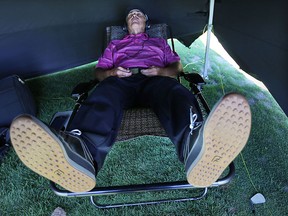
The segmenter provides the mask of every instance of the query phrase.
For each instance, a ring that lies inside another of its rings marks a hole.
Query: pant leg
[[[135,97],[135,92],[130,84],[123,79],[115,77],[110,77],[99,83],[99,84],[80,108],[73,119],[68,129],[68,130],[79,129],[82,133],[81,138],[83,138],[97,165],[98,171],[100,170],[104,162],[106,156],[114,143],[116,139],[117,133],[120,126],[123,114],[123,109],[124,109],[132,105]]]
[[[166,77],[158,77],[151,77],[143,89],[141,99],[141,103],[146,103],[151,106],[154,111],[158,117],[165,130],[167,134],[171,140],[175,145],[179,160],[183,162],[183,148],[190,130],[189,126],[190,124],[190,107],[193,106],[193,112],[198,115],[198,121],[202,121],[202,114],[197,101],[194,95],[186,88],[176,80],[172,78]]]

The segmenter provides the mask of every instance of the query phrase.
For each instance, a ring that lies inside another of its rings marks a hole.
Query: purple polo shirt
[[[175,62],[180,60],[179,56],[173,52],[165,39],[161,38],[150,38],[145,32],[140,34],[132,35],[127,35],[121,40],[112,40],[105,50],[103,54],[98,61],[97,68],[109,69],[120,66],[124,68],[130,68],[135,67],[148,68],[152,66],[160,67],[164,67],[171,63]]]

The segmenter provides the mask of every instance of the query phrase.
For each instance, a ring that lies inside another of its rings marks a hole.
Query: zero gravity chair
[[[77,197],[89,196],[92,203],[94,205],[98,208],[111,208],[127,206],[133,206],[149,204],[155,204],[169,202],[179,202],[193,200],[198,200],[203,198],[207,195],[208,188],[196,188],[192,186],[186,181],[163,182],[147,184],[125,185],[120,186],[96,187],[88,192],[72,192],[62,189],[52,181],[50,183],[51,188],[58,196]],[[121,141],[145,135],[166,136],[166,134],[155,114],[152,109],[146,108],[134,108],[125,111],[117,138],[117,141]],[[144,201],[131,203],[102,204],[96,203],[96,198],[100,196],[110,196],[120,194],[126,194],[159,191],[181,190],[182,189],[189,190],[198,189],[196,196],[193,192],[194,197],[176,198]],[[57,130],[65,130],[69,122],[77,111],[83,101],[87,98],[89,91],[97,85],[97,80],[93,80],[86,83],[81,83],[75,87],[72,93],[72,96],[76,101],[73,111],[59,112],[54,115],[50,123],[51,127]],[[191,93],[195,95],[204,114],[208,115],[210,110],[208,105],[201,93],[202,88],[205,82],[201,76],[197,73],[187,73],[181,72],[178,78],[179,83],[183,77],[189,84]],[[145,32],[151,37],[161,37],[167,39],[168,37],[168,26],[165,24],[154,24]],[[107,41],[106,46],[111,40],[122,39],[126,33],[121,26],[112,26],[106,28],[106,37]],[[217,187],[229,183],[235,175],[235,168],[232,161],[224,177],[222,177],[209,187]],[[170,35],[173,49],[174,52],[174,46],[173,39]]]

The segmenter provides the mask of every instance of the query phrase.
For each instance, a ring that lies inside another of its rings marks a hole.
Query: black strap
[[[10,143],[9,128],[3,127],[4,128],[0,128],[0,146],[2,146],[6,144],[9,144]]]
[[[5,154],[6,154],[10,147],[10,141],[9,132],[9,128],[0,128],[0,161],[1,161]]]
[[[175,49],[174,41],[172,29],[169,25],[168,28],[168,29],[170,36],[172,48],[172,51],[175,53],[176,52]]]

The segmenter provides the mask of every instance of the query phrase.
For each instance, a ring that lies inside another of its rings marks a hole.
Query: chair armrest
[[[196,73],[187,73],[181,72],[180,75],[180,77],[184,77],[184,79],[188,81],[191,84],[199,85],[203,85],[206,84],[205,80],[203,78],[200,74]]]
[[[86,94],[95,87],[95,85],[99,83],[99,81],[95,79],[96,80],[92,80],[88,82],[79,83],[72,91],[71,96],[76,99],[78,99],[82,96],[80,95]]]
[[[184,79],[188,81],[192,92],[193,92],[194,96],[195,94],[201,102],[206,112],[209,113],[210,111],[209,105],[208,104],[203,96],[201,90],[202,92],[203,85],[207,84],[200,74],[196,73],[187,73],[181,72],[179,75],[179,77],[184,77]]]

